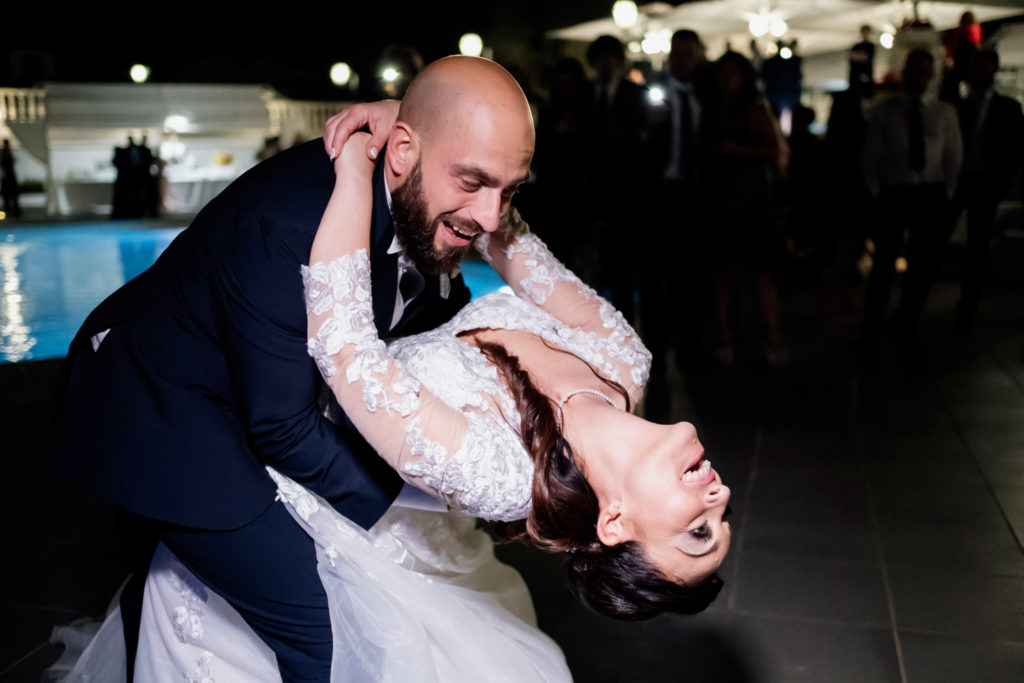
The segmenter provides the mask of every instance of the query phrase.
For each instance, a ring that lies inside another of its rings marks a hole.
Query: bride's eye
[[[679,541],[679,549],[685,553],[694,557],[700,557],[711,551],[714,538],[711,525],[706,521],[699,526],[692,529],[687,529]]]
[[[706,542],[710,541],[712,534],[709,524],[705,523],[699,527],[688,531],[688,534],[697,541]]]

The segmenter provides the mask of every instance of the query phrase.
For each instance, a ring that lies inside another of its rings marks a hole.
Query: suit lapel
[[[387,199],[384,172],[383,153],[374,172],[373,189],[373,207],[371,233],[371,290],[375,325],[381,338],[387,338],[393,313],[397,290],[397,281],[398,255],[386,253],[394,237],[394,229]]]

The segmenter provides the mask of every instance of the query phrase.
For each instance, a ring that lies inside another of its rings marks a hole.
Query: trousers
[[[263,641],[274,651],[283,681],[329,682],[332,656],[332,634],[327,596],[318,573],[314,542],[290,515],[283,504],[273,503],[253,521],[239,528],[225,531],[195,529],[161,522],[120,511],[119,522],[127,539],[129,556],[135,570],[121,597],[128,667],[128,680],[132,680],[135,657],[137,650],[145,579],[157,542],[161,541],[209,588],[229,602]]]

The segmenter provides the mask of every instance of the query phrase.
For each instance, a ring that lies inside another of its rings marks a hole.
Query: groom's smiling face
[[[431,217],[429,213],[427,198],[423,188],[421,164],[418,160],[404,184],[392,193],[392,214],[396,234],[406,253],[421,271],[432,274],[449,273],[456,268],[468,250],[471,239],[484,230],[476,221],[466,221],[460,217],[447,213]],[[436,234],[443,229],[450,229],[469,240],[466,245],[436,244]]]
[[[392,211],[397,235],[407,253],[421,270],[431,273],[451,272],[459,263],[476,237],[483,233],[496,230],[520,184],[527,178],[534,145],[533,121],[518,111],[484,104],[462,104],[420,132],[409,129],[406,148],[399,144],[399,154],[406,153],[404,182],[392,191]]]

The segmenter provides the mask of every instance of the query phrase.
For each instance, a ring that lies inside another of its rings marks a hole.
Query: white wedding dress
[[[453,511],[433,512],[393,506],[369,532],[357,527],[301,485],[268,468],[278,487],[279,499],[316,542],[318,569],[328,595],[335,644],[331,681],[567,681],[571,678],[559,647],[537,628],[527,587],[515,570],[495,560],[490,536],[475,528],[475,517],[504,521],[524,518],[530,507],[532,463],[519,438],[519,416],[511,396],[480,349],[457,338],[460,332],[483,328],[527,331],[587,361],[600,374],[623,385],[635,403],[647,378],[651,357],[622,316],[553,258],[538,238],[528,234],[518,237],[478,238],[477,247],[516,293],[495,293],[473,301],[442,327],[384,345],[373,326],[368,259],[363,250],[303,270],[312,327],[320,330],[310,341],[310,351],[343,409],[371,444],[405,479],[445,501]],[[280,681],[274,656],[225,601],[204,586],[161,545],[148,575],[136,668],[138,681]],[[117,680],[117,650],[122,681],[124,655],[119,615],[115,609],[65,680],[82,681]]]

